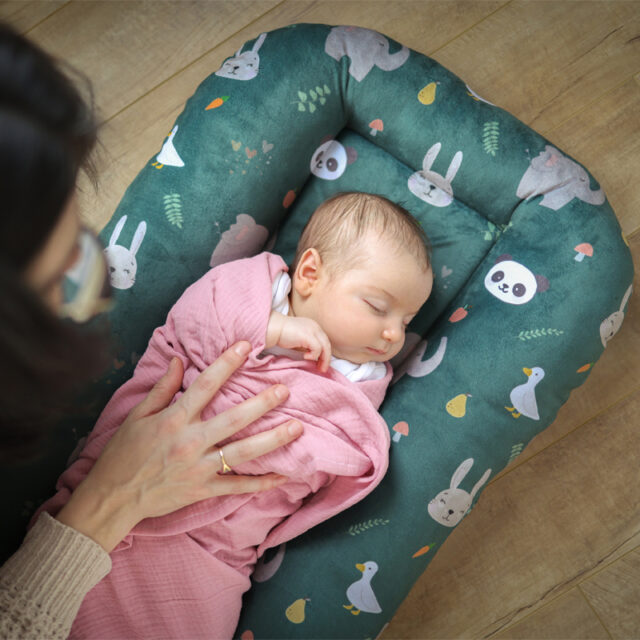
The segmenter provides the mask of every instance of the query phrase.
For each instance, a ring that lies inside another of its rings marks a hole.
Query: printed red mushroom
[[[380,119],[374,119],[373,121],[369,123],[370,128],[371,126],[371,130],[370,132],[372,136],[376,135],[378,131],[383,131],[384,125],[383,126],[383,121]]]
[[[587,243],[578,244],[574,249],[577,253],[575,260],[579,262],[583,260],[585,256],[592,257],[593,255],[593,248],[591,244]]]
[[[393,430],[395,433],[393,437],[393,442],[399,442],[402,436],[407,436],[409,433],[409,427],[408,422],[402,421],[393,426]]]

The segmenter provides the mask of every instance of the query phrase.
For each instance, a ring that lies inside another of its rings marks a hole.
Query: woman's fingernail
[[[249,353],[251,349],[251,345],[247,342],[242,342],[238,343],[234,348],[234,350],[239,356],[243,357],[249,354]]]
[[[302,426],[301,422],[293,421],[289,423],[288,427],[288,431],[289,435],[294,436],[298,435],[302,433]]]
[[[288,397],[288,389],[284,386],[279,386],[275,388],[275,394],[278,399],[282,401]]]

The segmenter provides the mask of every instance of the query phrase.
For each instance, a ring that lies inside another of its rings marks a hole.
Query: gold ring
[[[223,453],[222,449],[219,449],[218,451],[222,465],[222,473],[226,473],[232,471],[231,467],[227,464],[225,459]]]

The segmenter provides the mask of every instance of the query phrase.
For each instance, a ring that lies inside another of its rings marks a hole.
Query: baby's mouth
[[[369,351],[378,355],[385,355],[386,353],[387,352],[382,350],[371,348],[372,347],[367,347],[367,348]]]

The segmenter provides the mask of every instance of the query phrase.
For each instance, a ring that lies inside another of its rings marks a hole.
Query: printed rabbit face
[[[428,503],[428,513],[438,523],[448,527],[455,527],[466,514],[471,506],[473,499],[479,490],[487,481],[491,473],[491,469],[487,469],[480,480],[476,484],[470,494],[458,487],[473,465],[474,460],[470,457],[460,465],[452,477],[450,488],[442,491]]]
[[[467,513],[471,504],[469,494],[461,490],[446,490],[439,493],[428,505],[428,514],[435,520],[444,526],[453,527],[457,525]]]
[[[242,47],[237,51],[234,57],[226,60],[218,71],[214,75],[225,78],[240,80],[250,80],[258,76],[260,59],[258,53],[258,51],[266,38],[267,34],[263,33],[257,39],[251,51],[246,51],[241,53]]]
[[[130,248],[115,244],[126,222],[127,216],[125,215],[118,221],[111,236],[108,247],[105,248],[105,255],[109,269],[110,282],[113,287],[119,289],[128,289],[132,287],[135,282],[137,267],[136,255],[144,238],[146,231],[146,222],[140,222],[134,235]]]
[[[416,196],[422,200],[434,206],[441,207],[445,207],[451,204],[453,200],[453,193],[451,185],[447,184],[442,177],[434,174],[428,175],[421,172],[416,172],[409,178],[408,185],[410,191]]]
[[[121,289],[127,289],[133,286],[137,270],[137,263],[134,255],[127,249],[121,246],[107,247],[105,252],[109,266],[109,275],[111,284],[114,288]]]
[[[411,175],[408,181],[408,188],[413,194],[422,200],[434,206],[445,207],[451,204],[453,200],[453,191],[451,183],[459,170],[463,157],[462,151],[456,152],[445,177],[431,171],[431,167],[441,148],[441,143],[437,143],[432,146],[424,157],[422,170]]]

